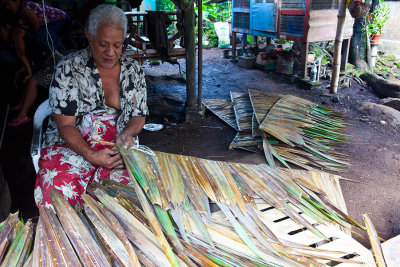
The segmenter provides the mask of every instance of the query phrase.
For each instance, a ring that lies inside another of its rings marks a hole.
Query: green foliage
[[[393,55],[378,55],[375,68],[373,70],[375,73],[381,76],[386,79],[393,80],[399,80],[400,76],[400,63],[397,58]]]
[[[310,52],[312,52],[316,55],[315,56],[316,59],[323,54],[325,54],[322,58],[321,61],[322,64],[327,64],[328,62],[328,60],[326,54],[323,48],[317,43],[311,43],[309,47]]]
[[[293,42],[294,41],[282,39],[274,39],[274,42],[277,44],[292,44]]]
[[[216,22],[227,21],[230,17],[231,6],[230,2],[225,2],[223,3],[206,3],[202,5],[203,13],[203,20],[207,22],[212,22],[210,23]],[[195,8],[196,14],[198,10],[198,9],[197,5]]]
[[[230,18],[231,8],[231,1],[221,3],[205,3],[202,5],[203,15],[203,40],[208,40],[208,45],[205,45],[205,47],[218,47],[218,37],[215,32],[214,23],[217,22],[222,22],[226,21]],[[195,11],[197,15],[198,12],[198,6],[195,6]],[[198,32],[197,24],[195,31]]]
[[[367,19],[365,24],[364,25],[364,31],[370,35],[375,34],[382,34],[382,31],[384,26],[389,19],[390,17],[390,9],[386,2],[385,4],[383,0],[379,0],[378,4],[370,15]]]
[[[158,60],[152,60],[151,62],[150,60],[150,65],[155,66],[156,66],[160,65],[160,61]]]
[[[360,70],[354,69],[352,75],[353,73],[353,76],[358,78],[359,77],[367,71],[363,70]]]
[[[161,11],[170,11],[174,10],[175,6],[170,0],[156,0],[156,10]]]

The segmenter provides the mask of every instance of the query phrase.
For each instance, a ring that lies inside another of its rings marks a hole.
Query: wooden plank
[[[337,23],[337,18],[338,12],[335,8],[331,10],[311,10],[309,14],[310,15],[308,25],[309,25],[309,29],[307,38],[307,42],[314,42],[321,41],[334,40],[336,31]],[[346,19],[344,27],[344,33],[343,38],[347,39],[351,37],[353,33],[353,26],[354,20],[351,16],[347,10]]]
[[[382,248],[387,267],[396,267],[400,266],[400,256],[399,258],[400,252],[400,235],[390,239],[383,243],[382,244]]]
[[[373,257],[371,252],[348,235],[332,225],[319,225],[315,227],[331,240],[325,241],[311,233],[309,230],[300,231],[294,234],[289,234],[290,232],[302,229],[302,226],[297,225],[293,220],[289,218],[284,220],[279,220],[287,216],[282,212],[274,208],[262,212],[263,216],[260,218],[274,233],[280,240],[286,240],[308,246],[314,244],[320,249],[332,252],[331,256],[339,258],[354,253],[357,255],[351,259],[366,263],[364,264],[349,264],[343,263],[336,265],[341,267],[352,266],[375,266]],[[257,204],[257,206],[261,211],[270,205]],[[316,223],[306,215],[302,214],[302,216],[312,223]],[[323,254],[325,255],[330,254],[325,252]],[[325,263],[328,261],[321,261]],[[338,254],[337,252],[343,252]]]
[[[304,78],[308,77],[307,76],[307,61],[309,49],[309,43],[307,42],[302,42],[301,45],[301,76]]]

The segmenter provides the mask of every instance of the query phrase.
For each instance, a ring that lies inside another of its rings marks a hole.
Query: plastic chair
[[[38,162],[40,157],[42,141],[43,131],[43,123],[44,121],[51,113],[52,112],[49,106],[49,100],[47,99],[38,107],[34,115],[33,124],[33,133],[30,152],[35,171],[37,173],[39,169]]]

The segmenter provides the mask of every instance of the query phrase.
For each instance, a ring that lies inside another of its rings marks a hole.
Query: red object
[[[126,169],[108,169],[104,167],[93,166],[81,156],[74,152],[67,145],[57,144],[52,146],[48,146],[42,149],[39,161],[39,171],[37,176],[34,194],[36,205],[48,205],[52,203],[49,197],[50,189],[54,188],[62,194],[70,204],[83,204],[81,196],[85,191],[88,184],[91,180],[99,181],[99,178],[103,178],[108,179],[125,184],[130,184],[130,180],[129,175]],[[89,132],[83,136],[85,140],[94,151],[97,151],[109,147],[107,145],[95,142],[91,139],[99,139],[105,141],[113,142],[117,135],[115,119],[105,120],[101,120],[101,115],[93,119]]]
[[[375,44],[379,44],[380,42],[380,41],[382,34],[372,34],[371,37],[370,43]]]

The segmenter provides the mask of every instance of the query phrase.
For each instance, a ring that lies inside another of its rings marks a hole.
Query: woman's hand
[[[33,76],[31,75],[33,74],[29,73],[24,77],[23,81],[25,85],[26,84],[28,80]]]
[[[53,113],[53,117],[57,126],[59,133],[61,137],[66,142],[67,146],[77,153],[82,156],[93,165],[98,166],[104,167],[112,169],[117,168],[123,168],[123,162],[121,157],[117,151],[107,148],[97,151],[93,151],[86,141],[83,138],[81,134],[76,127],[76,117],[57,114]]]
[[[87,160],[93,165],[101,167],[105,167],[110,169],[121,168],[123,167],[123,161],[118,151],[107,148],[97,151],[93,151],[90,156],[87,157]]]
[[[129,134],[123,131],[117,138],[116,141],[116,143],[121,145],[125,148],[128,148],[135,145],[136,143],[134,138]]]

